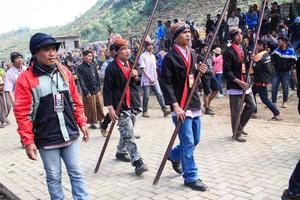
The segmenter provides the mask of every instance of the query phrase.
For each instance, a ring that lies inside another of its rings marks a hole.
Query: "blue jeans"
[[[201,122],[200,117],[190,118],[192,117],[187,117],[182,125],[180,130],[179,132],[179,136],[180,144],[173,148],[169,156],[171,160],[179,162],[181,161],[183,172],[183,177],[185,181],[185,182],[189,183],[194,182],[199,179],[199,176],[197,167],[194,158],[194,151],[196,146],[200,141]],[[173,121],[176,126],[177,123],[177,117],[172,117]]]
[[[64,195],[61,178],[62,178],[61,157],[64,162],[70,179],[72,190],[73,200],[86,200],[89,198],[87,193],[83,175],[79,162],[79,150],[80,150],[78,141],[74,141],[71,145],[65,147],[53,149],[48,149],[40,148],[39,152],[43,162],[44,168],[46,172],[46,178],[47,182],[48,190],[50,194],[51,200],[64,200]]]
[[[221,93],[223,95],[222,80],[222,73],[220,74],[215,74],[215,77],[217,81],[219,88],[220,95]]]
[[[256,94],[259,94],[261,101],[271,110],[275,117],[276,116],[280,114],[280,113],[278,109],[276,107],[270,100],[268,97],[268,93],[267,88],[266,86],[255,86],[255,84],[252,88],[254,99],[256,103]],[[257,102],[256,104],[256,108],[254,112],[257,113]]]
[[[277,102],[277,95],[280,82],[281,83],[283,88],[283,102],[287,102],[288,100],[289,80],[290,82],[290,72],[277,72],[275,71],[273,75],[272,82],[272,102],[275,103]]]
[[[158,101],[160,105],[161,109],[166,109],[166,107],[162,92],[161,93],[161,89],[158,83],[157,84],[146,86],[142,86],[143,90],[143,112],[147,112],[148,110],[148,104],[150,92],[150,89],[154,92]]]

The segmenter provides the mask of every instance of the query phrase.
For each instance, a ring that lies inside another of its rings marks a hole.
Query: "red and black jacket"
[[[20,75],[16,82],[15,91],[15,101],[14,112],[18,126],[18,132],[24,145],[35,143],[37,147],[41,147],[63,143],[66,139],[71,140],[79,137],[79,131],[77,125],[81,127],[86,124],[86,118],[83,111],[83,106],[78,94],[72,74],[65,66],[63,69],[68,81],[65,82],[55,65],[50,74],[50,72],[46,68],[36,64]],[[64,110],[60,113],[54,112],[54,101],[53,94],[58,92],[64,95]]]

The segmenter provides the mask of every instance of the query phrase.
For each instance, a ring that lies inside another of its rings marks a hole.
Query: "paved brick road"
[[[195,192],[183,186],[183,179],[174,172],[168,162],[157,186],[152,186],[152,182],[174,128],[169,118],[163,118],[161,112],[154,107],[150,111],[152,115],[150,119],[138,118],[136,130],[141,136],[138,142],[141,153],[151,170],[138,178],[134,173],[134,168],[129,164],[116,161],[114,157],[118,140],[118,134],[114,131],[98,175],[93,174],[94,167],[104,141],[99,131],[91,131],[91,140],[86,144],[81,144],[81,157],[82,165],[86,178],[90,199],[177,199],[200,199],[243,200],[250,199],[279,200],[283,189],[287,186],[289,176],[300,156],[299,148],[300,144],[300,124],[259,120],[252,120],[247,127],[246,131],[250,133],[248,137],[248,142],[243,144],[230,141],[230,129],[229,118],[225,116],[203,117],[203,132],[200,144],[196,150],[196,160],[203,180],[210,188],[208,192]],[[13,123],[5,129],[0,129],[0,182],[24,200],[39,199],[49,199],[41,159],[35,162],[28,160],[24,150],[20,148],[19,138],[16,132],[16,125]],[[68,178],[64,169],[63,182],[66,198],[71,200],[71,192]]]

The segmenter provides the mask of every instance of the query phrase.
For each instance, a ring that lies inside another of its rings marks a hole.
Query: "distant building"
[[[54,37],[57,41],[62,43],[61,46],[62,49],[64,49],[69,52],[70,51],[76,48],[80,48],[80,36],[54,36]]]

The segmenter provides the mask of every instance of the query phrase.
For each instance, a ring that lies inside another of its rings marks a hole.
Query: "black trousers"
[[[240,117],[240,123],[238,127],[238,132],[237,136],[241,135],[240,134],[240,133],[246,125],[250,118],[256,107],[252,91],[251,93],[245,95],[245,98],[243,104],[244,104],[241,116]],[[239,114],[239,110],[242,97],[242,95],[229,95],[230,108],[231,114],[231,120],[232,132],[233,134],[238,120]]]
[[[300,159],[296,166],[290,178],[289,183],[289,191],[294,194],[300,194]]]

